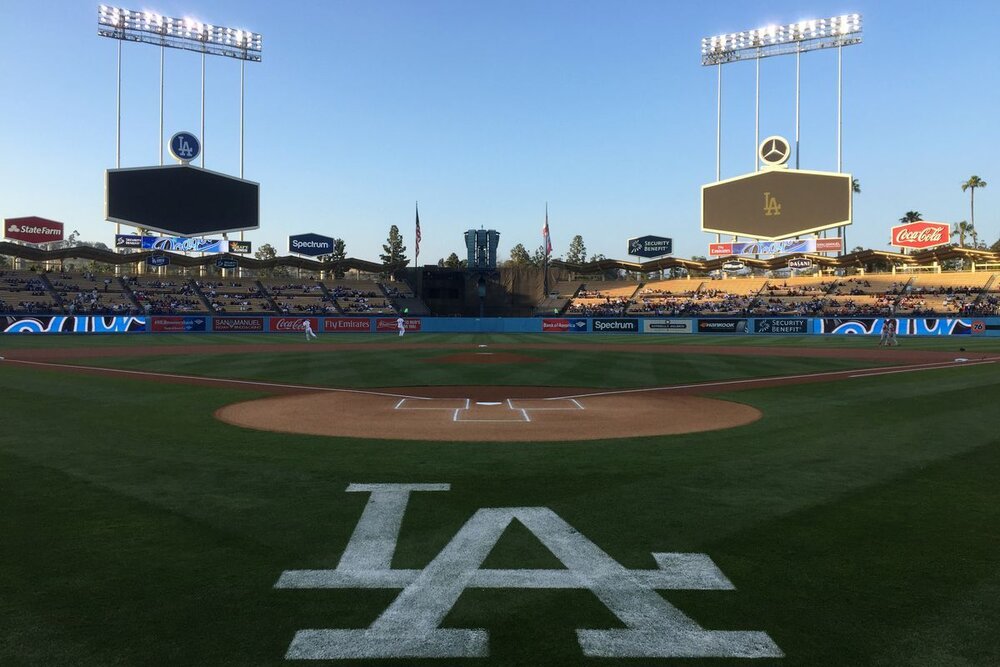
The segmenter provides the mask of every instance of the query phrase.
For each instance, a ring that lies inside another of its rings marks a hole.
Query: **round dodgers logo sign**
[[[169,144],[169,151],[172,156],[182,164],[186,164],[196,159],[201,151],[200,143],[197,137],[193,133],[182,131],[172,135]]]

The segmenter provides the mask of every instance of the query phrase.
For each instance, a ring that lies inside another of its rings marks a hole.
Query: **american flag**
[[[543,237],[545,257],[548,258],[552,251],[552,247],[548,220],[547,205],[546,203],[545,222],[542,231]]]
[[[421,236],[421,232],[419,216],[419,210],[417,205],[416,210],[415,235],[415,258],[414,265],[418,264]]]

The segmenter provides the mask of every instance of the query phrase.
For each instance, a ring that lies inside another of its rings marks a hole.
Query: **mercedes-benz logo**
[[[759,156],[762,162],[770,166],[775,166],[785,164],[790,156],[790,147],[788,141],[784,138],[780,136],[771,136],[763,140],[759,147]]]

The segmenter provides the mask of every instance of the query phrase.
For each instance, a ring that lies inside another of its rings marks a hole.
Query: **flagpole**
[[[415,202],[415,255],[414,266],[419,268],[419,249],[421,237],[419,217],[419,213],[418,202]]]
[[[543,239],[543,292],[544,290],[543,301],[548,298],[549,293],[548,278],[548,273],[547,269],[550,243],[550,237],[548,221],[547,201],[545,207],[545,223]]]

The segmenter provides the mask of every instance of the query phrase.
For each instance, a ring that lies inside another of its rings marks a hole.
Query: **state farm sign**
[[[941,223],[920,221],[893,227],[891,245],[916,249],[924,249],[950,243],[950,226],[946,223]]]
[[[64,240],[64,224],[42,218],[32,216],[20,218],[9,218],[4,221],[4,234],[7,238],[34,244],[46,243]]]

